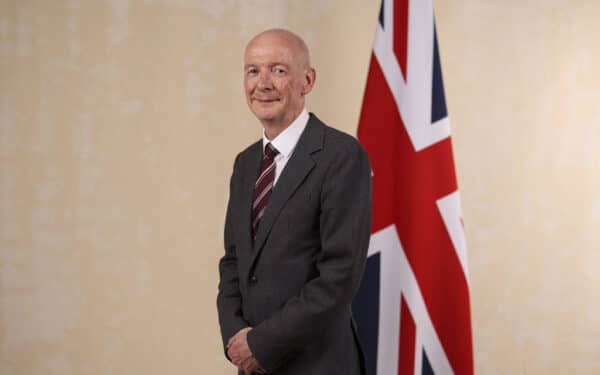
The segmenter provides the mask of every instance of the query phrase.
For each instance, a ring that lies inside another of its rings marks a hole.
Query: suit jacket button
[[[258,281],[256,276],[254,275],[253,274],[250,278],[250,280],[252,283],[256,283]]]

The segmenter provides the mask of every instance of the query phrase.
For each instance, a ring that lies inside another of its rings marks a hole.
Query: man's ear
[[[304,82],[302,90],[302,95],[304,96],[308,94],[312,91],[312,89],[314,86],[316,78],[316,73],[315,69],[311,67],[306,70],[304,77]]]

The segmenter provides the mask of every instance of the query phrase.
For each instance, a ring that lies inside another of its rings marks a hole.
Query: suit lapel
[[[287,201],[309,173],[314,168],[315,164],[311,154],[321,149],[323,144],[323,137],[324,125],[311,113],[308,123],[300,138],[290,159],[286,165],[273,190],[269,203],[261,220],[254,243],[254,250],[250,270],[261,251],[266,240],[281,210]]]

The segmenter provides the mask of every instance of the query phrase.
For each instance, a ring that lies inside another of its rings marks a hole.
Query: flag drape
[[[455,174],[450,133],[432,4],[432,0],[384,0],[381,5],[358,130],[358,138],[369,154],[373,175],[373,224],[367,264],[361,287],[352,305],[367,359],[369,375],[414,374],[473,374],[473,361],[466,248],[459,194]]]

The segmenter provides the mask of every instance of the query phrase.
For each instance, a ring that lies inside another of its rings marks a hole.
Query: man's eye
[[[246,74],[249,75],[254,75],[258,72],[257,71],[256,69],[251,69],[247,70]]]
[[[286,70],[282,68],[274,68],[273,71],[275,73],[281,75],[286,73]]]

